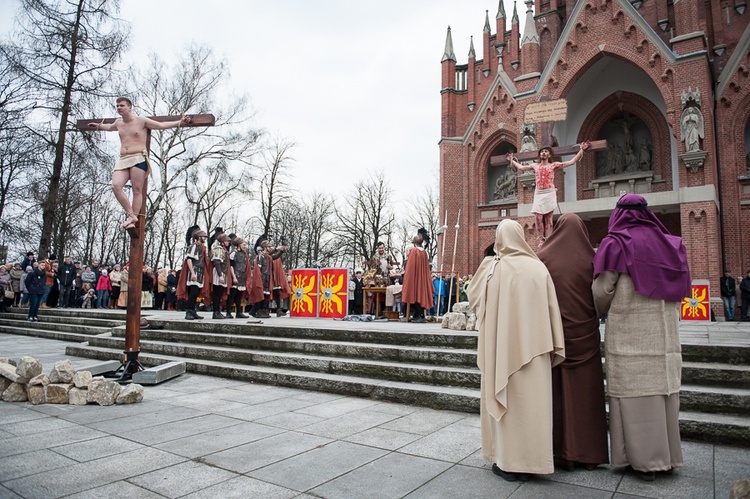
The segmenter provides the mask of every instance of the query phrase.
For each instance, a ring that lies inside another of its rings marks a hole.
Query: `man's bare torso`
[[[132,115],[126,122],[124,118],[118,118],[114,124],[119,134],[121,145],[120,155],[122,156],[142,152],[146,150],[147,136],[147,132],[146,119],[143,117]]]

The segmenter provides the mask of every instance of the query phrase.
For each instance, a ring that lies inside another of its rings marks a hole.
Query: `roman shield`
[[[291,271],[292,279],[291,284],[290,313],[291,317],[302,317],[313,318],[318,316],[318,294],[319,272],[317,269],[296,269]]]
[[[320,270],[319,293],[319,317],[324,318],[341,318],[347,315],[348,311],[348,300],[347,296],[349,279],[347,269],[343,268],[329,268]]]

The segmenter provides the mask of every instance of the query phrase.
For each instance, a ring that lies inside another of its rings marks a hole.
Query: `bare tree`
[[[317,191],[299,201],[290,198],[279,204],[274,212],[271,227],[273,234],[284,235],[287,243],[287,250],[283,256],[285,267],[290,268],[304,268],[335,266],[341,264],[344,253],[335,236],[335,215],[332,199],[328,196]]]
[[[230,213],[239,205],[241,201],[237,195],[243,180],[242,176],[234,176],[228,170],[226,162],[220,161],[205,172],[198,170],[191,172],[185,179],[184,191],[190,212],[194,217],[190,225],[199,224],[208,228],[224,223],[227,217],[235,218]]]
[[[296,145],[293,141],[277,136],[271,139],[271,143],[260,150],[263,160],[261,165],[262,171],[260,181],[260,199],[264,233],[270,234],[273,211],[280,204],[290,198],[290,193],[286,182],[291,164],[295,159],[290,156],[290,151]]]
[[[370,175],[368,179],[356,183],[354,191],[348,194],[342,207],[336,210],[337,223],[337,234],[342,242],[353,252],[352,259],[354,266],[360,265],[364,259],[368,258],[374,250],[376,242],[382,239],[392,240],[392,232],[395,228],[395,219],[391,205],[391,199],[392,191],[382,170]]]
[[[190,46],[170,67],[154,54],[150,58],[150,66],[146,71],[135,76],[139,89],[136,103],[141,102],[140,109],[151,115],[168,115],[210,113],[216,116],[216,126],[208,128],[179,128],[155,132],[152,139],[152,164],[157,168],[158,182],[150,187],[148,208],[146,214],[147,224],[162,207],[166,197],[170,192],[184,190],[188,184],[187,180],[194,170],[217,164],[239,164],[246,181],[250,176],[250,166],[260,132],[251,127],[246,96],[233,97],[222,86],[230,75],[225,60],[216,60],[210,48],[199,46]]]
[[[437,245],[442,243],[442,238],[447,236],[447,233],[439,237],[441,222],[438,215],[439,205],[439,198],[436,187],[427,187],[419,192],[409,203],[408,215],[402,224],[404,231],[408,236],[405,242],[410,243],[411,238],[419,228],[425,228],[431,237],[430,243],[427,248],[428,255],[431,262],[436,257],[441,258],[440,249]],[[441,262],[437,261],[437,269],[441,269]]]
[[[50,250],[59,192],[60,178],[63,170],[66,151],[66,136],[70,128],[69,122],[81,109],[85,109],[89,100],[102,94],[114,64],[125,46],[126,32],[121,22],[112,16],[119,9],[117,0],[70,0],[62,1],[22,0],[14,42],[0,46],[0,50],[12,69],[34,92],[36,113],[45,113],[52,120],[42,120],[40,126],[28,129],[52,155],[52,163],[42,204],[42,227],[39,245],[39,256],[46,256]],[[49,128],[53,122],[57,128]]]

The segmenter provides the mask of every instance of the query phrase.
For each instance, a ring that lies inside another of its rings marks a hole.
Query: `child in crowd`
[[[97,300],[97,295],[94,289],[89,289],[85,295],[83,299],[82,308],[87,309],[93,308],[93,307]]]

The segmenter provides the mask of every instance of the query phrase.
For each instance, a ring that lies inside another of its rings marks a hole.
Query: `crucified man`
[[[538,152],[538,162],[528,165],[524,165],[516,161],[512,153],[506,153],[506,159],[519,171],[534,170],[536,184],[533,203],[531,212],[535,214],[537,235],[541,236],[540,247],[552,231],[553,226],[552,222],[554,211],[557,206],[557,190],[554,186],[554,176],[556,171],[574,164],[581,159],[584,151],[590,147],[590,141],[583,141],[578,152],[571,160],[564,162],[550,162],[553,152],[551,147],[542,147]]]
[[[159,122],[150,118],[134,115],[132,111],[132,103],[127,97],[117,97],[116,102],[116,108],[120,117],[110,124],[102,123],[88,123],[89,128],[102,131],[118,131],[121,143],[120,157],[115,166],[112,176],[112,187],[115,197],[125,210],[127,216],[122,228],[131,229],[136,227],[143,199],[142,193],[150,168],[148,157],[147,143],[149,134],[148,130],[160,130],[172,128],[191,122],[191,118],[187,115],[178,120],[166,122]],[[131,203],[123,188],[129,179],[131,183],[133,198]]]

